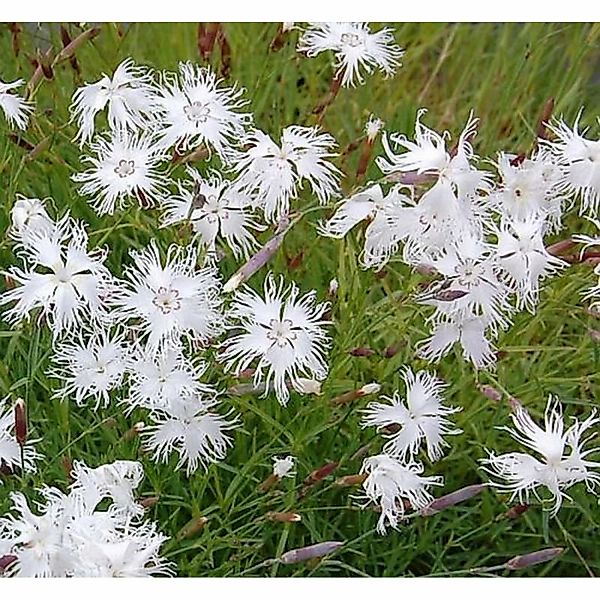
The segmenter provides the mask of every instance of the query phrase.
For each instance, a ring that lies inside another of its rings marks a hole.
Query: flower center
[[[184,112],[189,121],[199,123],[205,123],[210,115],[211,110],[209,105],[207,102],[206,104],[196,101],[184,107]]]
[[[55,268],[55,276],[59,283],[67,283],[71,281],[72,276],[69,270],[65,266],[61,265]]]
[[[177,289],[161,287],[156,291],[153,302],[161,311],[164,314],[168,314],[174,310],[178,310],[181,306],[180,294]]]
[[[292,321],[286,319],[282,321],[276,319],[272,319],[269,323],[270,330],[267,334],[267,338],[273,341],[279,347],[284,347],[287,343],[296,339],[297,335],[292,329],[293,325]]]
[[[477,283],[481,276],[481,266],[476,264],[473,260],[468,259],[464,264],[456,267],[456,272],[459,277],[458,280],[460,284],[469,287],[472,285]]]
[[[115,173],[119,175],[119,177],[123,178],[127,177],[135,172],[135,164],[133,160],[120,160],[118,166],[114,170]]]
[[[341,36],[341,42],[352,47],[356,47],[361,45],[361,41],[359,37],[356,33],[343,33]]]

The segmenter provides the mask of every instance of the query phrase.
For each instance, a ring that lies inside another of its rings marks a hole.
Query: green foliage
[[[161,497],[148,513],[171,538],[164,548],[182,576],[230,576],[242,574],[281,576],[410,576],[439,575],[502,563],[513,556],[552,546],[566,546],[567,552],[552,564],[536,566],[522,574],[576,576],[600,572],[598,500],[578,485],[546,532],[540,506],[533,506],[517,520],[503,518],[509,499],[488,489],[468,502],[431,517],[414,519],[384,538],[374,532],[378,514],[360,510],[350,496],[357,491],[333,485],[334,477],[357,473],[362,460],[354,455],[367,443],[370,452],[378,452],[382,441],[373,431],[360,429],[361,411],[369,397],[338,409],[331,406],[332,397],[375,380],[388,395],[400,384],[399,366],[428,367],[415,356],[415,344],[425,336],[427,311],[411,300],[422,278],[397,261],[378,274],[359,269],[360,230],[337,242],[317,236],[316,225],[332,208],[309,213],[288,236],[269,268],[326,298],[329,281],[335,277],[341,286],[332,307],[331,371],[320,396],[293,395],[287,408],[281,408],[274,397],[224,397],[243,422],[225,462],[188,477],[171,464],[157,465],[141,452],[139,439],[123,435],[144,416],[140,411],[125,419],[116,399],[109,408],[96,410],[51,398],[57,383],[47,377],[52,340],[46,328],[30,322],[15,328],[0,324],[0,394],[26,399],[32,432],[46,458],[35,476],[4,478],[0,490],[0,514],[9,508],[8,492],[20,488],[31,498],[39,485],[68,486],[63,459],[84,460],[91,466],[117,459],[140,459],[146,471],[142,495]],[[323,119],[323,127],[335,136],[342,151],[359,138],[371,112],[385,121],[388,129],[411,133],[417,109],[427,106],[426,124],[458,134],[472,109],[482,119],[475,151],[492,159],[499,150],[526,152],[531,148],[542,107],[550,96],[556,99],[555,113],[571,120],[584,105],[583,124],[592,124],[600,111],[599,24],[465,24],[405,23],[396,26],[396,39],[406,50],[403,66],[392,80],[375,74],[357,89],[342,89]],[[465,433],[452,439],[452,452],[428,471],[445,475],[444,493],[483,480],[477,461],[485,455],[484,447],[506,452],[514,447],[509,436],[495,427],[508,424],[509,408],[505,401],[495,405],[478,391],[477,384],[489,384],[517,398],[539,418],[549,393],[560,395],[567,415],[587,415],[598,402],[600,350],[587,331],[599,325],[586,311],[580,293],[594,281],[589,266],[576,266],[550,282],[543,291],[537,315],[521,314],[498,342],[502,357],[496,371],[477,372],[455,352],[439,363],[438,374],[449,383],[448,403],[464,407],[455,420]],[[130,251],[157,237],[163,248],[187,235],[175,228],[158,230],[158,211],[133,207],[112,217],[96,217],[69,177],[82,167],[68,110],[72,92],[84,81],[95,81],[128,56],[157,69],[175,70],[179,60],[199,61],[195,24],[167,24],[103,25],[100,35],[76,52],[79,75],[68,61],[55,68],[53,80],[43,80],[34,92],[37,108],[31,127],[20,137],[33,147],[48,137],[49,147],[33,160],[0,122],[0,229],[6,231],[15,194],[54,199],[54,209],[87,220],[92,243],[110,247],[109,267],[119,275]],[[257,126],[276,136],[288,124],[314,125],[312,110],[328,91],[333,70],[326,55],[310,60],[295,53],[296,31],[277,54],[267,51],[277,24],[224,24],[231,49],[231,78],[245,88]],[[1,79],[30,78],[36,48],[61,47],[59,27],[30,25],[20,35],[20,54],[15,58],[9,29],[0,28]],[[293,548],[327,540],[347,542],[333,557],[312,564],[260,566],[262,562]],[[272,456],[289,454],[298,457],[296,480],[286,479],[266,494],[256,489],[270,473]],[[336,472],[299,498],[304,477],[330,460],[340,462]],[[346,192],[356,186],[357,151],[339,157]],[[294,511],[303,517],[299,523],[275,523],[264,518],[268,511]],[[201,514],[209,520],[198,534],[181,540],[182,527]],[[237,382],[214,364],[208,373],[221,390]],[[0,264],[4,267],[16,260],[6,235],[0,243]],[[591,231],[586,222],[573,214],[566,217],[567,232]],[[219,265],[225,280],[239,267],[230,252]],[[361,345],[375,350],[370,357],[352,357],[348,351]],[[316,204],[306,192],[295,206],[301,209]],[[303,253],[299,266],[291,270],[287,261]],[[399,351],[391,358],[384,357],[385,349],[396,344]],[[250,281],[255,288],[261,285],[265,268]],[[66,26],[73,38],[82,30],[76,25]],[[371,164],[366,177],[378,178],[377,169]],[[212,65],[219,67],[218,51]]]

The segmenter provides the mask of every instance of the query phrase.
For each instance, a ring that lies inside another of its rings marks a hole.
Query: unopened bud
[[[311,379],[302,378],[298,378],[297,383],[296,390],[300,393],[304,394],[308,394],[321,395],[321,382],[317,380]]]
[[[329,541],[291,550],[282,555],[279,560],[284,564],[293,564],[321,557],[331,553],[343,546],[345,542]]]
[[[373,382],[365,385],[361,387],[358,391],[361,396],[373,394],[378,394],[381,389],[381,385],[377,383]]]
[[[477,484],[475,485],[467,486],[443,496],[437,498],[428,505],[421,509],[420,514],[423,516],[430,516],[450,507],[465,501],[477,495],[487,487],[486,484]]]
[[[511,396],[508,401],[510,407],[513,412],[517,412],[520,410],[524,410],[522,405],[520,401],[518,399]]]
[[[504,513],[501,517],[508,519],[515,519],[519,517],[527,511],[531,507],[527,504],[517,504]]]
[[[353,349],[349,351],[349,354],[356,357],[368,357],[374,355],[375,353],[372,349],[365,347],[359,347]]]
[[[264,493],[270,489],[274,486],[280,481],[280,477],[272,473],[261,483],[259,487],[259,491]]]
[[[203,529],[208,520],[205,516],[200,516],[192,519],[181,529],[177,535],[178,540],[189,538],[198,533]]]
[[[328,462],[323,466],[317,469],[310,473],[308,477],[304,481],[304,485],[309,486],[314,484],[320,481],[325,478],[333,472],[337,468],[339,463],[335,462]]]
[[[499,403],[502,399],[502,393],[493,387],[489,385],[484,384],[480,384],[478,387],[479,391],[486,397],[494,402]]]
[[[148,509],[156,505],[159,501],[160,497],[158,496],[153,496],[145,498],[144,498],[139,501],[139,504],[146,509]]]
[[[27,439],[27,422],[25,404],[23,399],[19,398],[16,402],[14,407],[15,437],[17,442],[22,448],[25,444]]]
[[[538,564],[548,562],[559,556],[564,552],[565,548],[561,547],[556,547],[537,551],[523,555],[516,556],[508,561],[505,566],[508,569],[513,570],[517,570],[529,567]]]
[[[230,278],[225,284],[223,288],[223,293],[227,293],[235,291],[241,284],[244,279],[243,274],[239,273]]]
[[[600,342],[600,331],[590,328],[588,330],[590,336],[593,341],[597,343]]]
[[[291,512],[275,512],[271,511],[265,514],[265,519],[276,522],[286,522],[288,523],[301,521],[301,515]]]
[[[330,282],[329,284],[328,291],[328,295],[332,297],[336,297],[339,288],[339,284],[337,280],[338,279],[333,278]]]
[[[17,556],[9,554],[4,555],[0,556],[0,574],[4,573],[10,566],[12,564],[16,561],[18,560]]]
[[[355,475],[350,475],[339,478],[333,483],[336,485],[342,487],[348,487],[360,485],[366,480],[368,474],[353,474]]]
[[[145,422],[138,422],[131,428],[124,433],[122,437],[123,440],[128,441],[133,439],[139,435],[143,431],[145,427]]]

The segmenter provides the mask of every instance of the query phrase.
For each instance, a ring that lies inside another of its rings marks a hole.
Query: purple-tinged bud
[[[421,516],[430,516],[450,507],[465,501],[481,493],[487,486],[487,484],[477,484],[473,485],[467,486],[448,494],[437,498],[428,505],[423,508],[420,512]]]
[[[27,440],[27,422],[25,404],[23,399],[19,398],[16,402],[14,408],[15,436],[17,443],[22,447],[24,446]]]
[[[282,555],[279,560],[284,564],[293,564],[317,558],[320,558],[337,550],[344,545],[344,542],[333,541],[329,541],[291,550]]]
[[[356,357],[366,357],[371,356],[375,354],[375,351],[369,348],[365,347],[359,347],[353,349],[349,351],[349,354]]]
[[[489,385],[485,384],[481,384],[477,386],[480,392],[486,397],[496,403],[499,403],[502,399],[502,394],[499,390]]]
[[[574,247],[577,243],[571,239],[566,239],[555,243],[546,247],[546,251],[550,254],[554,256],[558,256]]]
[[[4,573],[10,566],[12,564],[16,561],[18,560],[17,556],[9,554],[1,556],[0,557],[0,574]]]
[[[537,551],[523,555],[516,556],[509,560],[505,565],[506,568],[512,570],[517,570],[525,568],[550,561],[561,555],[564,552],[565,548],[561,547],[556,547]]]
[[[600,330],[593,329],[588,327],[588,331],[590,336],[593,341],[597,343],[600,342]]]
[[[222,292],[227,293],[235,291],[240,285],[248,280],[251,276],[271,259],[281,245],[285,236],[292,226],[296,223],[297,219],[290,220],[290,217],[286,215],[280,219],[276,228],[275,235],[236,272],[225,284]]]

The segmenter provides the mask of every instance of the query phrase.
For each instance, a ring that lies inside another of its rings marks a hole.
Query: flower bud
[[[304,394],[308,394],[321,395],[321,382],[313,379],[301,378],[297,378],[297,392]]]
[[[450,507],[467,500],[477,495],[488,486],[485,484],[476,484],[461,488],[458,490],[437,498],[428,505],[421,509],[420,514],[423,516],[430,516]]]
[[[27,440],[27,423],[24,400],[20,398],[16,401],[14,408],[15,432],[15,437],[18,444],[22,447],[24,446]]]
[[[374,383],[370,383],[363,386],[358,390],[361,396],[373,394],[378,394],[381,389],[381,385],[377,383],[373,382]]]
[[[523,555],[516,556],[509,560],[505,565],[506,568],[510,570],[517,570],[550,561],[559,556],[564,552],[565,548],[561,547],[556,547],[537,551]]]
[[[502,393],[490,385],[481,384],[477,386],[480,392],[486,397],[496,403],[499,403],[502,399]]]
[[[328,291],[328,295],[331,297],[335,297],[337,294],[339,288],[339,284],[337,280],[338,279],[333,278],[329,283]]]
[[[205,516],[199,516],[194,518],[193,518],[180,530],[176,536],[178,540],[189,538],[198,533],[203,529],[208,520]]]
[[[297,522],[301,521],[301,515],[291,512],[275,512],[271,511],[265,514],[265,519],[276,522],[284,522],[288,523]]]
[[[291,550],[285,553],[280,557],[280,561],[284,564],[292,564],[316,558],[319,558],[331,553],[343,546],[345,542],[329,541]]]
[[[368,474],[353,474],[355,475],[350,475],[339,478],[333,483],[336,485],[342,487],[348,487],[360,485],[366,480]]]

